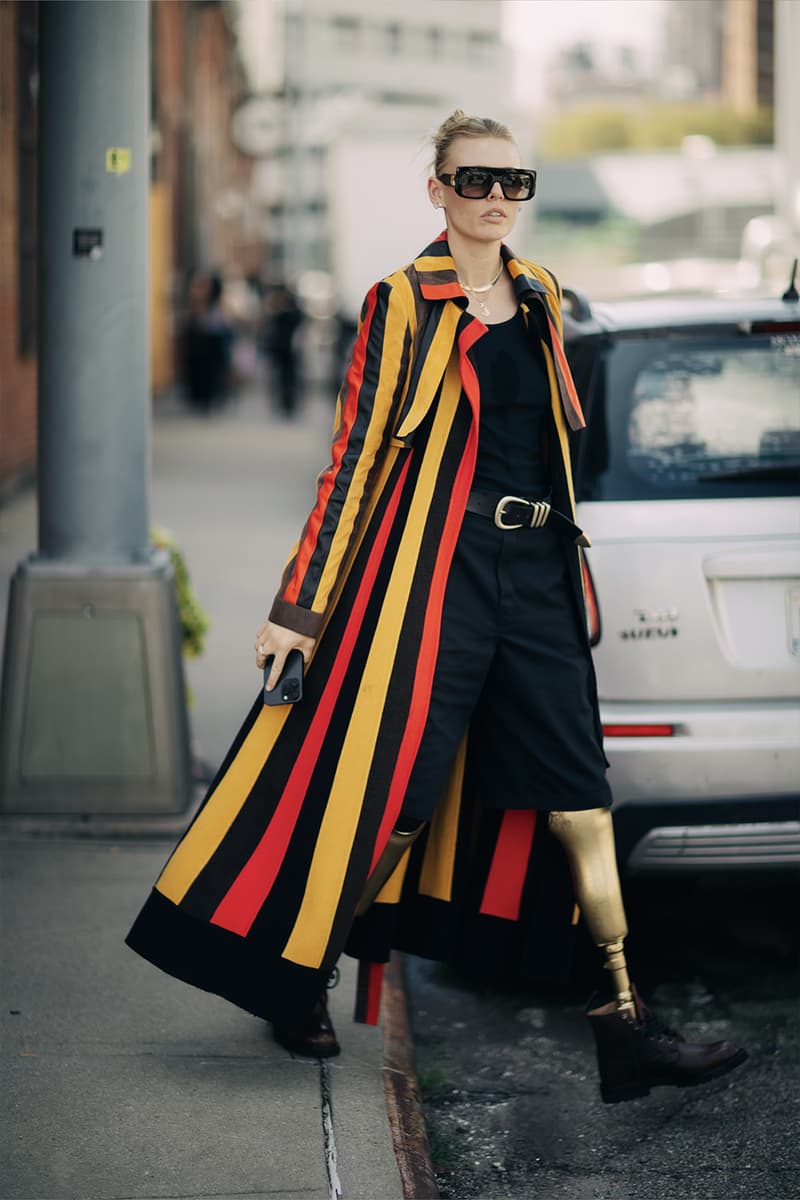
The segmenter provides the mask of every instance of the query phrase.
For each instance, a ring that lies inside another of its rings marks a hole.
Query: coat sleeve
[[[358,334],[337,405],[330,465],[318,476],[316,504],[285,567],[281,583],[270,612],[270,620],[308,636],[317,637],[324,620],[326,608],[349,545],[377,455],[384,444],[390,420],[405,389],[410,355],[411,335],[409,314],[397,290],[386,280],[372,287],[362,307]]]

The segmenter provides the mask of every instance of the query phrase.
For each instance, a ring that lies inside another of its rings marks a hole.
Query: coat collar
[[[413,264],[418,276],[422,296],[429,300],[454,300],[465,308],[469,300],[458,282],[456,270],[445,231],[438,238],[422,251]],[[547,288],[529,273],[524,262],[518,258],[508,246],[502,243],[500,252],[513,283],[518,303],[530,300],[532,293],[540,297],[547,296]]]

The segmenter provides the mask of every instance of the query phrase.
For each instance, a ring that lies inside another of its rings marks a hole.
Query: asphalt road
[[[471,978],[420,959],[408,959],[407,969],[418,1072],[436,1177],[443,1200],[493,1200],[500,1197],[585,1200],[786,1200],[800,1195],[800,999],[797,877],[775,884],[774,880],[673,880],[625,887],[629,922],[628,957],[641,991],[660,1017],[695,1041],[727,1037],[748,1049],[750,1059],[730,1075],[693,1089],[659,1088],[637,1101],[608,1106],[600,1101],[591,1031],[582,1015],[598,962],[593,947],[585,946],[568,987],[544,993],[513,979],[502,983]]]

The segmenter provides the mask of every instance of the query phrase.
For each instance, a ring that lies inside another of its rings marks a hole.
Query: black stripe
[[[541,269],[544,270],[551,280],[554,286],[555,291],[558,298],[561,294],[561,290],[556,277],[548,268],[542,266]]]
[[[152,891],[126,939],[129,947],[168,974],[202,989],[219,995],[258,1017],[280,1021],[284,1025],[292,1025],[300,1014],[307,1013],[322,991],[329,968],[324,966],[317,970],[299,966],[285,959],[254,953],[248,941],[218,927],[196,920],[175,906],[157,891]]]
[[[373,646],[376,627],[411,503],[415,479],[415,472],[406,479],[400,504],[360,628],[349,667],[336,701],[336,706],[313,773],[296,827],[270,896],[255,921],[248,936],[257,944],[264,938],[271,943],[278,937],[281,950],[293,927],[297,916],[335,775],[341,760],[343,746],[361,685],[366,661]],[[349,578],[324,640],[337,649],[353,603],[356,587],[363,573],[363,567],[352,573],[353,587],[351,592]],[[387,752],[378,737],[375,753],[378,758]],[[325,957],[335,961],[339,947]],[[352,906],[347,916],[352,921]]]
[[[427,257],[453,257],[447,239],[439,239],[425,248],[421,254],[417,256],[418,258]]]
[[[383,282],[377,286],[375,307],[366,337],[364,370],[358,395],[356,415],[348,438],[347,448],[341,461],[334,485],[328,498],[316,544],[302,582],[296,602],[300,607],[311,608],[351,486],[355,469],[363,451],[364,442],[370,423],[379,382],[391,285]]]
[[[428,304],[424,321],[417,329],[414,339],[411,370],[411,374],[404,404],[394,424],[394,428],[399,428],[412,407],[417,391],[421,372],[425,364],[444,312],[443,306]],[[405,441],[408,446],[414,439],[416,431],[412,431]],[[443,364],[442,377],[447,365],[446,360]]]
[[[201,919],[209,919],[245,865],[272,818],[283,794],[289,776],[297,760],[336,658],[354,597],[360,584],[373,539],[368,530],[350,573],[344,591],[305,675],[303,700],[291,712],[251,791],[216,851],[197,876],[181,903],[183,910]],[[400,456],[381,495],[372,518],[371,530],[377,529],[405,460]],[[341,742],[342,731],[338,728],[345,716],[349,719],[348,697],[341,694],[325,744]],[[357,686],[367,651],[362,651],[359,666],[358,645],[348,673],[351,687]],[[244,732],[250,728],[263,703],[260,696],[234,744],[241,747]],[[378,617],[368,609],[365,619],[366,628],[373,630]],[[313,830],[309,839],[308,866],[316,840]],[[320,820],[323,806],[313,806]],[[317,793],[323,784],[317,779]],[[229,753],[226,762],[232,761],[233,754]],[[334,777],[331,770],[328,789]],[[279,929],[274,937],[281,938]],[[360,644],[366,640],[359,635]]]
[[[374,756],[365,791],[365,800],[343,889],[342,903],[332,928],[330,946],[338,946],[347,938],[354,910],[369,867],[409,713],[417,657],[424,627],[431,582],[450,506],[453,486],[463,456],[472,418],[468,401],[462,396],[444,450],[415,570],[414,580],[399,639],[377,741],[380,751]],[[433,421],[433,410],[420,431],[427,441]],[[416,442],[414,451],[415,455],[421,451],[421,442]]]

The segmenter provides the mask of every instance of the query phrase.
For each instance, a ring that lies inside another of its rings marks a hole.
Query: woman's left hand
[[[289,651],[296,648],[300,650],[306,663],[316,643],[314,639],[267,620],[258,628],[254,648],[256,652],[256,665],[259,670],[264,668],[267,656],[274,656],[268,680],[266,685],[268,690],[272,690],[277,683],[283,669]]]

